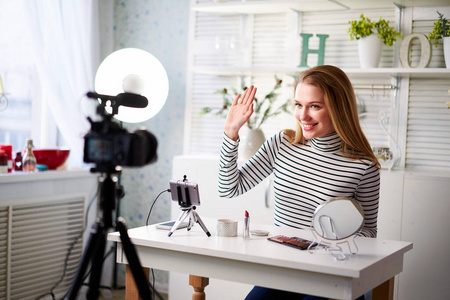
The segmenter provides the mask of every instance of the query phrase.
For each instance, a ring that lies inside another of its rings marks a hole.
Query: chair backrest
[[[312,225],[315,232],[322,238],[330,240],[340,240],[351,236],[360,231],[364,223],[364,212],[359,202],[352,198],[340,197],[336,197],[328,200],[324,203],[317,207],[313,216]]]

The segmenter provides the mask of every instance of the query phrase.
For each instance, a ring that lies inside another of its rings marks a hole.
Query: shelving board
[[[210,2],[199,3],[192,6],[193,11],[222,14],[255,14],[282,13],[290,10],[307,12],[308,11],[327,11],[351,9],[364,9],[387,8],[394,8],[396,4],[403,6],[448,6],[448,0],[400,0],[396,1],[390,0],[366,1],[356,0],[304,0],[276,1],[272,0],[264,1],[215,1],[211,0]]]
[[[388,76],[397,77],[424,78],[450,78],[450,69],[446,68],[373,68],[369,69],[349,68],[342,70],[350,76],[355,75],[366,77],[372,77],[377,76],[384,77]],[[195,66],[193,72],[200,74],[206,74],[224,76],[250,76],[253,74],[260,74],[269,73],[294,75],[306,70],[306,68],[284,67],[227,67],[213,67],[209,66],[207,67]]]
[[[348,8],[334,1],[322,0],[298,0],[296,1],[258,1],[240,2],[236,1],[230,2],[225,1],[223,2],[211,2],[198,4],[192,7],[193,10],[201,12],[224,14],[257,14],[278,13],[282,13],[290,10],[301,11],[316,11],[319,7],[324,10],[343,10]]]

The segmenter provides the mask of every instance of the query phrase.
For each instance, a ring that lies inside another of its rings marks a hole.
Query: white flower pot
[[[265,141],[264,134],[261,129],[254,129],[256,130],[248,129],[246,126],[241,129],[240,135],[240,139],[239,150],[238,149],[240,159],[247,160],[251,158],[259,149]]]
[[[443,37],[443,44],[444,56],[446,67],[446,68],[450,69],[450,37]]]
[[[377,68],[380,61],[383,42],[377,35],[373,34],[372,35],[362,38],[358,40],[358,47],[359,53],[360,67],[364,69],[367,68]]]

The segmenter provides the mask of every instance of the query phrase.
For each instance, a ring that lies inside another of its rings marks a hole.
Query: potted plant
[[[267,120],[284,112],[289,112],[289,105],[292,100],[287,100],[280,105],[276,105],[276,101],[279,95],[277,92],[282,86],[282,80],[275,76],[275,84],[270,92],[264,96],[261,101],[258,97],[254,97],[254,111],[250,119],[248,120],[246,128],[243,128],[240,139],[242,144],[239,148],[240,156],[246,159],[250,158],[259,148],[265,140],[264,135],[260,127]],[[199,115],[214,114],[224,118],[227,116],[228,110],[236,96],[243,93],[233,87],[229,89],[226,88],[215,91],[215,94],[220,94],[223,100],[222,107],[203,107]],[[240,86],[243,92],[247,87],[243,84]]]
[[[433,28],[432,32],[430,32],[428,36],[429,40],[433,43],[435,47],[438,47],[440,38],[443,40],[444,56],[446,67],[450,69],[450,25],[444,15],[436,11],[439,17],[437,21],[433,24]]]
[[[349,21],[350,27],[348,31],[351,40],[358,39],[359,56],[361,68],[374,68],[378,66],[381,55],[382,43],[389,46],[393,46],[393,43],[402,36],[394,28],[390,27],[389,22],[380,17],[379,21],[375,22],[361,14],[360,20]]]

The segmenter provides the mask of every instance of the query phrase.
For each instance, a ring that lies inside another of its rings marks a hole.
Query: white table
[[[412,248],[412,243],[406,242],[364,238],[357,238],[359,253],[342,262],[334,260],[332,256],[321,248],[313,254],[268,241],[266,237],[253,237],[247,240],[242,238],[240,227],[238,237],[220,237],[216,235],[216,219],[202,218],[212,235],[208,238],[197,223],[189,233],[186,229],[178,230],[169,238],[166,231],[157,229],[153,226],[130,229],[128,233],[137,250],[143,268],[151,268],[191,274],[190,283],[194,288],[193,300],[204,298],[203,288],[208,284],[208,278],[214,278],[327,297],[339,299],[354,299],[375,287],[373,299],[393,300],[394,276],[402,271],[404,254]],[[251,229],[265,229],[270,231],[270,237],[279,234],[309,238],[313,237],[310,230],[299,230],[251,224]],[[127,264],[118,233],[114,232],[108,235],[109,240],[118,242],[118,262]],[[127,267],[127,300],[137,294],[133,282],[129,282],[129,271]]]

